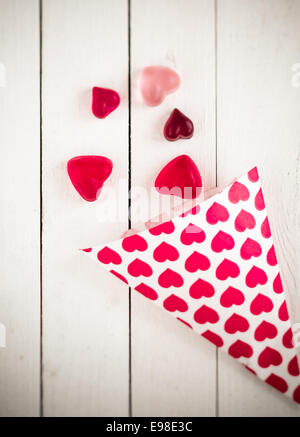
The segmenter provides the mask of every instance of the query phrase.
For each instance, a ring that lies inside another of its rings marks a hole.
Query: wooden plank
[[[215,183],[215,108],[214,5],[211,0],[166,0],[142,1],[133,0],[132,5],[131,33],[132,99],[132,138],[131,142],[132,164],[132,187],[140,187],[149,193],[153,179],[163,165],[175,156],[185,153],[189,154],[198,164],[207,188],[211,188]],[[134,416],[210,416],[215,414],[216,392],[216,364],[214,347],[174,320],[133,292],[132,297],[132,410]],[[148,107],[140,102],[138,94],[138,76],[141,69],[148,65],[165,65],[178,70],[182,80],[181,88],[157,107]],[[174,107],[178,107],[195,122],[195,133],[192,139],[170,143],[163,139],[162,131],[164,122]],[[146,216],[142,218],[135,205],[136,199],[132,203],[132,226],[135,227],[144,218],[149,218],[146,204],[144,210]]]
[[[0,61],[1,65],[0,116],[1,121],[0,138],[2,158],[0,162],[0,201],[2,205],[0,219],[1,236],[0,253],[0,275],[1,279],[0,294],[0,318],[2,337],[1,346],[5,345],[6,332],[6,347],[0,347],[0,416],[35,416],[39,414],[39,376],[40,314],[39,310],[40,280],[40,183],[39,132],[39,6],[37,0],[0,0]]]
[[[294,322],[300,321],[299,276],[299,238],[294,238],[297,234],[297,203],[299,216],[299,180],[300,94],[298,89],[292,86],[292,66],[299,61],[300,37],[300,1],[272,0],[226,0],[218,2],[218,181],[220,186],[251,168],[256,162],[260,167],[262,179],[271,226],[274,237],[291,315]],[[265,416],[300,415],[299,407],[276,391],[262,383],[236,363],[220,354],[219,370],[220,414],[227,416]]]
[[[90,0],[87,4],[86,0],[44,0],[43,23],[43,203],[44,207],[43,238],[43,301],[44,415],[49,416],[123,416],[128,414],[128,324],[128,293],[120,281],[111,277],[76,249],[119,238],[127,225],[128,118],[127,79],[128,74],[127,5],[126,0]],[[94,203],[87,203],[78,196],[67,177],[66,164],[69,158],[84,154],[106,155],[114,162],[114,170],[106,186],[116,190],[121,179],[125,186],[124,203],[112,195],[106,203],[103,195]],[[105,120],[95,119],[90,110],[90,91],[94,85],[114,88],[120,93],[122,101],[120,107]],[[99,220],[105,207],[115,214],[121,213],[122,220]]]

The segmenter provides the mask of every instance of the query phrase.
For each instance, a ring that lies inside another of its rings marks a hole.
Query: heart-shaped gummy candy
[[[176,107],[172,112],[165,124],[164,129],[164,137],[169,141],[174,141],[180,139],[190,139],[193,135],[194,129],[193,122],[180,111]]]
[[[92,111],[96,118],[101,118],[101,119],[106,117],[119,106],[120,102],[120,98],[119,94],[115,91],[111,89],[102,88],[98,87],[93,87],[92,94]]]
[[[195,198],[199,196],[201,192],[202,184],[201,176],[197,167],[193,160],[188,155],[180,155],[169,162],[159,173],[155,181],[155,187],[160,194],[174,195],[183,198]]]
[[[161,66],[148,66],[143,69],[141,73],[140,82],[140,87],[142,96],[145,103],[149,106],[157,106],[164,100],[165,96],[177,90],[180,84],[180,78],[176,72],[171,69],[167,67]]]
[[[98,198],[105,180],[109,177],[112,171],[113,165],[110,159],[102,156],[95,156],[92,155],[88,156],[78,156],[73,158],[68,161],[67,168],[68,174],[73,185],[76,190],[84,200],[92,202]]]

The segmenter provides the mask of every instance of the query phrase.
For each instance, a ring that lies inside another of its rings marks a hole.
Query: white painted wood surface
[[[300,110],[300,90],[291,86],[291,66],[299,60],[300,52],[300,2],[280,0],[268,1],[224,0],[218,6],[218,183],[223,184],[231,180],[233,175],[240,175],[256,163],[259,165],[272,230],[277,251],[291,316],[294,323],[300,321],[300,295],[297,259],[299,264],[299,239],[297,244],[297,234],[299,230],[296,225],[297,210],[296,206],[299,201],[299,176],[300,128],[299,124]],[[260,415],[264,416],[299,415],[300,409],[271,388],[257,382],[254,376],[220,353],[219,368],[219,405],[220,415]]]
[[[269,213],[293,322],[300,322],[299,270],[300,164],[300,89],[292,85],[292,66],[300,62],[300,1],[293,0],[131,0],[131,105],[128,101],[128,1],[121,0],[42,0],[42,20],[40,24],[38,0],[0,0],[0,72],[6,71],[6,83],[0,76],[1,201],[5,206],[1,215],[0,320],[7,327],[7,348],[0,348],[0,415],[8,415],[83,416],[154,415],[189,416],[300,415],[299,407],[258,380],[231,359],[216,352],[215,348],[133,292],[131,298],[123,285],[81,255],[77,249],[120,237],[128,225],[128,166],[131,170],[131,185],[149,190],[154,175],[171,157],[187,152],[198,164],[207,189],[230,182],[257,162],[260,166]],[[117,188],[120,180],[124,191],[119,198],[102,196],[93,204],[86,203],[76,194],[67,177],[66,164],[68,159],[79,154],[104,154],[114,161],[114,169],[106,187]],[[183,77],[180,89],[157,108],[148,108],[141,103],[137,94],[138,73],[144,65],[170,65]],[[162,125],[175,105],[195,122],[195,135],[192,140],[169,143],[162,138]],[[93,85],[115,88],[123,98],[120,107],[105,120],[98,120],[90,113],[90,92]],[[42,225],[42,314],[40,308],[40,192],[39,48],[40,28],[42,36]],[[121,220],[109,221],[100,217],[107,206],[112,212],[121,214]],[[132,228],[141,224],[132,198]],[[131,107],[131,143],[128,137],[128,123]],[[42,347],[40,351],[40,320],[42,316]],[[41,390],[40,394],[40,357],[42,353]],[[131,145],[131,164],[127,159]]]
[[[138,101],[136,87],[133,87],[131,134],[132,166],[132,186],[143,187],[149,191],[153,182],[153,178],[168,161],[178,155],[188,153],[197,163],[207,185],[211,188],[215,183],[215,107],[214,4],[209,0],[202,1],[194,0],[187,2],[183,0],[164,1],[132,1],[132,18],[131,22],[132,42],[131,49],[133,85],[137,85],[136,77],[145,65],[165,65],[177,70],[182,80],[181,86],[177,92],[167,97],[159,107],[147,107]],[[163,312],[158,308],[152,307],[134,291],[132,297],[132,407],[133,415],[148,416],[185,416],[214,416],[216,403],[216,353],[215,348]],[[193,120],[195,125],[195,134],[191,140],[183,140],[172,143],[166,141],[163,136],[163,125],[173,108],[177,107]],[[132,225],[134,228],[137,214],[132,210]]]
[[[117,239],[127,227],[127,201],[121,205],[112,198],[108,205],[111,211],[120,212],[122,207],[123,223],[98,220],[103,201],[88,203],[81,199],[68,180],[66,164],[71,157],[84,154],[106,155],[114,162],[114,170],[108,184],[116,188],[121,178],[127,186],[128,124],[127,71],[127,1],[69,0],[48,0],[43,2],[43,268],[43,408],[44,416],[128,415],[129,316],[128,305],[128,293],[117,279],[106,275],[79,252],[77,248],[88,247],[98,241]],[[90,110],[90,93],[93,86],[104,86],[118,90],[122,99],[119,109],[104,120],[95,119]]]
[[[40,161],[39,152],[40,148],[39,97],[39,17],[38,0],[22,0],[8,1],[0,0],[0,62],[2,66],[2,77],[0,91],[0,145],[1,149],[0,172],[0,201],[1,205],[0,228],[0,323],[4,325],[6,332],[6,347],[0,347],[0,416],[29,415],[35,416],[39,414],[39,386],[40,302],[40,211],[39,207],[40,191]]]

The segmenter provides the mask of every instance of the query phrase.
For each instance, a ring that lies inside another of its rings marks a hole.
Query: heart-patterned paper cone
[[[185,213],[157,226],[122,239],[83,251],[121,280],[171,314],[183,323],[243,364],[247,369],[276,389],[300,403],[300,374],[296,349],[278,265],[257,169],[254,168],[224,190]]]

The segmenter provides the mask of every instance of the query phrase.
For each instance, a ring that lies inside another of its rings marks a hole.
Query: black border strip
[[[131,0],[127,0],[128,18],[128,83],[128,228],[131,229]],[[132,417],[132,360],[131,327],[132,323],[131,317],[132,313],[131,308],[131,288],[129,288],[129,378],[128,385],[129,383],[128,406],[128,413],[129,417]]]

